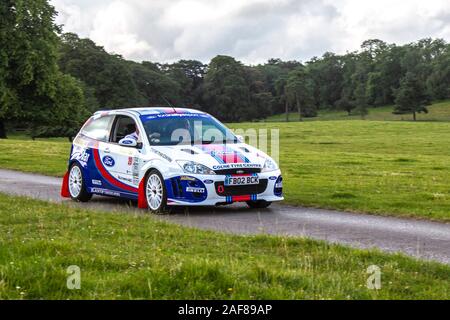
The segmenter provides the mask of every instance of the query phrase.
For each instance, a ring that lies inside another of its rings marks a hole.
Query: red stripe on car
[[[233,202],[239,202],[250,201],[251,199],[251,195],[244,195],[240,196],[233,196],[232,199]]]
[[[95,159],[95,163],[99,171],[103,178],[109,182],[112,185],[120,189],[122,189],[126,191],[134,193],[138,193],[138,189],[125,184],[119,181],[112,176],[104,167],[102,162],[100,158],[99,150],[97,149],[93,149],[94,159]]]

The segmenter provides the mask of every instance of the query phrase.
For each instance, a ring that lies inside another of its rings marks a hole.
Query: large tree
[[[288,100],[286,87],[287,83],[287,74],[286,76],[279,77],[275,83],[275,86],[276,94],[278,98],[280,103],[284,105],[285,119],[287,123],[289,120],[289,102]]]
[[[427,80],[427,90],[433,99],[438,99],[438,100],[450,98],[450,45],[446,45],[444,50],[432,61],[431,66],[432,72]]]
[[[245,70],[243,65],[232,57],[220,55],[212,59],[205,77],[203,98],[206,104],[205,109],[209,112],[225,121],[235,121],[250,120],[248,117],[248,110],[250,103],[250,91],[247,83]]]
[[[184,100],[182,96],[182,89],[179,82],[164,74],[159,69],[155,69],[148,63],[143,63],[141,64],[133,62],[129,62],[128,66],[130,69],[133,80],[138,90],[145,100],[144,106],[156,106],[166,104],[168,100],[171,104],[179,105],[183,104]]]
[[[85,106],[85,98],[83,92],[81,83],[70,75],[59,73],[56,84],[56,92],[53,104],[53,108],[40,110],[36,119],[41,121],[35,121],[30,124],[30,134],[33,138],[38,137],[67,137],[70,139],[75,136],[79,129],[80,124],[84,122],[90,115],[90,113]]]
[[[413,120],[416,121],[416,113],[423,113],[421,112],[429,113],[426,107],[430,101],[429,97],[426,93],[424,86],[415,74],[409,71],[401,81],[400,87],[395,92],[396,97],[395,101],[396,105],[394,113],[399,114],[413,114]]]
[[[344,98],[348,98],[353,108],[353,110],[363,118],[369,113],[367,108],[369,104],[368,93],[368,79],[373,67],[372,62],[374,58],[373,55],[372,50],[367,50],[352,56],[354,60],[351,64],[351,71],[347,84],[342,93]]]
[[[318,115],[314,103],[314,98],[313,94],[314,86],[313,80],[309,76],[304,67],[299,67],[289,73],[288,75],[286,87],[287,97],[291,104],[295,105],[298,112],[299,120],[302,120],[302,117],[312,117]]]
[[[312,59],[308,64],[308,71],[310,76],[314,82],[314,86],[315,104],[319,107],[325,109],[334,108],[336,103],[341,97],[343,82],[343,69],[341,57],[337,56],[332,53],[325,53],[321,59]]]
[[[373,63],[373,69],[368,75],[367,93],[368,97],[368,103],[375,106],[390,104],[394,103],[394,97],[393,90],[399,87],[400,79],[404,75],[405,71],[402,65],[402,59],[404,55],[404,48],[393,45],[385,46],[385,49],[377,55],[375,60]]]
[[[280,59],[270,59],[267,63],[259,65],[253,68],[258,70],[263,77],[258,80],[262,82],[262,86],[266,92],[268,92],[272,95],[272,99],[270,114],[276,114],[285,112],[287,99],[285,97],[284,87],[286,79],[288,73],[297,67],[301,65],[298,61],[283,61]],[[279,88],[280,82],[284,81],[283,88]]]
[[[55,116],[61,113],[59,108],[63,106],[58,102],[67,91],[62,86],[59,82],[63,77],[58,68],[57,61],[58,45],[59,41],[58,34],[59,30],[53,21],[56,13],[53,7],[45,0],[26,1],[22,0],[2,0],[0,4],[0,86],[1,90],[0,103],[0,137],[5,137],[4,124],[8,121],[20,121],[24,123],[28,123],[33,127],[52,123]],[[73,89],[79,90],[78,84],[73,84]],[[84,104],[79,100],[81,109]]]
[[[274,103],[274,98],[271,92],[268,91],[267,85],[265,82],[265,76],[263,72],[259,68],[251,67],[245,67],[246,80],[249,90],[249,106],[247,107],[248,119],[261,119],[265,118],[271,114],[271,109]]]
[[[146,104],[146,99],[138,90],[128,63],[121,56],[109,54],[101,47],[96,45],[92,40],[86,39],[80,39],[76,34],[70,33],[62,34],[61,40],[59,65],[62,71],[71,75],[85,83],[91,89],[98,105],[102,108],[118,108],[142,106]]]
[[[182,103],[190,106],[198,104],[201,94],[201,87],[203,83],[207,66],[201,62],[196,60],[180,60],[171,64],[165,64],[161,66],[162,72],[177,83],[181,91]]]

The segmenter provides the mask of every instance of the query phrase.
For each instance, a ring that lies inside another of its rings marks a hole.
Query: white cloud
[[[74,32],[79,34],[82,36],[87,36],[86,32],[91,28],[90,20],[88,16],[82,12],[82,8],[79,6],[71,3],[67,3],[63,0],[53,0],[52,3],[56,8],[58,12],[58,16],[56,20],[57,24],[64,24],[64,30]]]
[[[94,41],[101,44],[106,48],[116,53],[121,54],[126,57],[143,58],[149,55],[153,55],[153,48],[143,39],[139,39],[136,28],[139,26],[133,18],[138,15],[136,8],[128,4],[124,1],[114,1],[103,10],[98,11],[93,21],[92,29],[88,36]]]
[[[121,54],[131,60],[172,61],[183,58],[199,59],[206,62],[217,54],[229,54],[247,63],[259,63],[273,57],[288,59],[306,60],[330,50],[339,53],[358,49],[362,41],[371,38],[379,38],[389,42],[406,43],[425,37],[442,37],[450,40],[450,2],[446,0],[383,0],[371,1],[349,0],[250,0],[243,1],[231,0],[226,1],[214,0],[154,0],[150,1],[130,0],[51,0],[60,14],[56,22],[64,24],[64,31],[76,32],[84,37],[89,37],[109,51]]]
[[[439,19],[439,16],[444,13],[450,14],[450,2],[446,0],[410,0],[406,1],[396,0],[361,1],[355,0],[344,0],[341,6],[336,6],[341,16],[338,20],[339,26],[347,31],[350,36],[342,43],[346,47],[352,47],[356,48],[356,45],[369,38],[378,38],[389,42],[404,43],[415,41],[425,37],[443,37],[449,39],[450,34],[444,32],[446,26],[450,20],[450,16],[447,16],[447,21]]]

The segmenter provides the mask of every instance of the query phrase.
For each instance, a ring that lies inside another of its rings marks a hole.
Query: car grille
[[[215,170],[214,172],[219,175],[223,175],[240,174],[246,174],[259,173],[261,172],[261,168],[237,168],[235,169],[229,169]]]
[[[260,179],[259,184],[255,185],[251,185],[229,186],[225,186],[223,182],[215,182],[215,187],[216,191],[219,196],[236,196],[245,195],[258,194],[262,193],[266,190],[268,183],[268,179]]]

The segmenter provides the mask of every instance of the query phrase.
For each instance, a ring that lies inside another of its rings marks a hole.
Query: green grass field
[[[440,122],[387,122],[354,120],[356,121],[331,121],[292,123],[248,124],[244,127],[268,128],[280,129],[280,164],[283,172],[286,203],[326,208],[335,208],[343,210],[450,221],[450,132],[448,123]]]
[[[40,173],[53,176],[63,176],[66,168],[71,146],[67,139],[58,138],[50,139],[37,139],[34,141],[25,136],[12,136],[8,139],[0,139],[0,168],[5,168],[29,172]]]
[[[251,123],[230,125],[234,128],[263,128],[280,130],[280,164],[283,171],[286,202],[291,204],[369,213],[450,221],[450,132],[449,123],[441,122],[429,122],[369,121],[355,120],[353,121],[327,121],[280,123]],[[22,138],[16,139],[0,140],[0,167],[61,176],[65,173],[70,144],[67,140],[57,139],[32,141]]]
[[[186,228],[158,221],[153,216],[144,214],[135,215],[129,214],[96,212],[22,198],[9,197],[0,194],[0,299],[248,299],[450,299],[450,267],[436,263],[422,262],[398,255],[390,255],[374,251],[357,250],[310,240],[265,236],[234,236]],[[366,286],[368,275],[366,271],[371,264],[381,267],[381,290],[369,290]],[[77,265],[81,270],[81,290],[67,290],[67,267]]]
[[[450,101],[437,102],[430,106],[429,107],[429,113],[417,114],[417,121],[450,121]],[[365,118],[366,120],[387,121],[413,121],[412,115],[408,114],[400,115],[391,114],[395,106],[382,106],[384,107],[369,108],[369,113]],[[334,111],[322,110],[324,111],[319,111],[318,116],[314,118],[304,118],[304,121],[318,121],[341,120],[361,120],[361,116],[355,114],[348,116],[347,112],[343,111]],[[273,122],[284,122],[286,118],[285,114],[280,114],[269,117],[264,121]],[[298,121],[298,113],[292,112],[289,116],[289,121]]]

